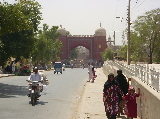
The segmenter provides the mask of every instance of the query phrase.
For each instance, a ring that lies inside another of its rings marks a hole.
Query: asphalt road
[[[30,105],[30,100],[26,95],[28,92],[28,88],[26,80],[29,76],[18,76],[6,77],[0,78],[0,119],[75,119],[76,112],[75,111],[86,82],[88,78],[88,76],[87,69],[77,68],[72,69],[68,68],[64,72],[63,70],[63,74],[55,74],[54,75],[53,70],[43,72],[46,74],[49,81],[49,84],[46,91],[42,92],[41,95],[40,99],[35,106]]]

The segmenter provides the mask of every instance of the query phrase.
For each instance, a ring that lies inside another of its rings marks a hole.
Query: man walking
[[[89,81],[93,79],[93,74],[92,70],[93,66],[89,63],[88,64],[88,68],[89,80],[88,82],[91,82]]]

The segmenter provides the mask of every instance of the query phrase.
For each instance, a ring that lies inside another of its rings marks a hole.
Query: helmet
[[[38,67],[34,67],[33,70],[38,70]]]
[[[117,69],[117,74],[122,74],[122,70],[120,68],[118,71]]]
[[[33,70],[33,72],[38,72],[38,67],[34,67]]]

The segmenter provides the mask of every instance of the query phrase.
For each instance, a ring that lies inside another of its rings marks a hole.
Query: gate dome
[[[101,27],[95,30],[95,36],[106,36],[106,30],[103,28]]]
[[[67,31],[63,28],[58,28],[57,31],[57,33],[60,33],[62,35],[66,35]]]

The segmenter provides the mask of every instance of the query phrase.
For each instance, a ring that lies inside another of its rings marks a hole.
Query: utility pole
[[[115,46],[115,30],[114,32],[114,48]]]
[[[113,34],[114,39],[113,44],[113,60],[114,62],[115,52],[115,30],[114,32],[114,36]]]
[[[128,29],[127,38],[128,42],[127,55],[127,64],[130,65],[130,53],[131,55],[130,50],[130,1],[132,0],[127,0],[129,1],[128,4]]]

